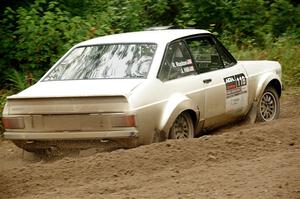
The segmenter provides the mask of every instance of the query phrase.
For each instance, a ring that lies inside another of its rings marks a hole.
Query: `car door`
[[[204,107],[204,91],[202,87],[197,83],[203,81],[201,76],[199,76],[194,63],[187,47],[184,41],[178,40],[179,41],[174,41],[167,46],[166,50],[157,78],[161,80],[160,89],[164,91],[163,95],[167,98],[162,100],[169,100],[170,97],[175,94],[181,94],[186,96],[190,99],[196,104],[199,111],[203,113]],[[201,114],[198,123],[204,120]],[[197,127],[201,128],[201,125],[197,125]]]
[[[205,120],[204,127],[208,128],[218,126],[236,117],[242,112],[243,108],[247,102],[247,92],[246,94],[247,77],[246,72],[241,64],[238,64],[235,60],[229,53],[215,38],[210,35],[203,35],[199,36],[195,36],[185,39],[186,44],[192,56],[198,72],[199,79],[203,80],[199,84],[204,90],[205,99],[204,100],[204,111],[203,115]]]

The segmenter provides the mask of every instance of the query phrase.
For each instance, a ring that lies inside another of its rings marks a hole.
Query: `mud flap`
[[[164,141],[167,139],[167,133],[166,133],[162,131],[157,130],[159,129],[155,129],[155,132],[153,136],[152,143],[156,143]]]
[[[245,120],[246,123],[253,124],[255,123],[257,115],[258,102],[256,101],[254,101],[250,110],[247,114]]]

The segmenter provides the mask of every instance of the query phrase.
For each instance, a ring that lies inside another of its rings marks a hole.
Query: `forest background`
[[[182,28],[191,27],[209,30],[220,39],[223,43],[238,60],[262,60],[266,59],[279,61],[283,69],[283,80],[284,86],[300,86],[300,0],[221,0],[127,0],[56,0],[52,1],[40,0],[22,0],[16,1],[2,0],[0,8],[0,117],[7,96],[18,92],[33,84],[71,47],[78,42],[103,35],[142,30],[148,27],[171,25],[175,25]],[[3,130],[0,121],[0,134]]]

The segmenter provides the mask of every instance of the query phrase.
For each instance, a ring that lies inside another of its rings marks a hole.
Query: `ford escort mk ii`
[[[24,149],[31,151],[52,146],[60,142],[101,140],[115,141],[125,147],[129,147],[161,141],[167,139],[192,138],[200,134],[206,129],[211,129],[242,118],[254,111],[255,119],[259,121],[270,121],[278,117],[280,107],[279,100],[281,93],[281,67],[279,63],[274,61],[237,61],[215,37],[209,31],[193,29],[173,29],[135,32],[112,35],[88,40],[74,46],[34,85],[19,93],[8,97],[3,113],[3,123],[6,130],[4,134],[5,138],[11,140]]]

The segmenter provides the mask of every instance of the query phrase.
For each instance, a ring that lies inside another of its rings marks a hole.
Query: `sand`
[[[31,198],[125,198],[129,199],[150,198],[213,198],[217,199],[232,198],[269,198],[300,199],[300,88],[294,88],[285,91],[281,101],[281,111],[280,118],[272,122],[251,124],[240,123],[221,128],[201,137],[187,140],[169,140],[165,142],[148,145],[126,150],[121,149],[110,152],[90,152],[80,156],[46,160],[25,153],[10,142],[5,140],[0,140],[0,198]]]

